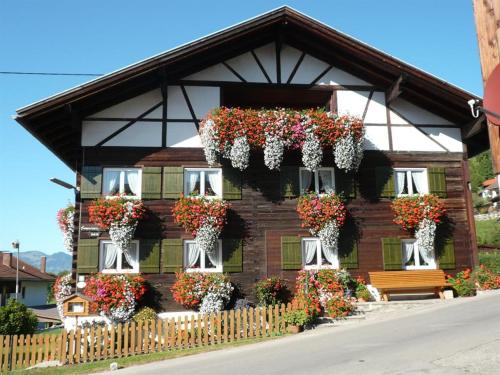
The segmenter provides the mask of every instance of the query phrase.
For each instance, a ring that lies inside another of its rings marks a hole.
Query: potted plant
[[[356,280],[356,288],[355,295],[358,302],[367,302],[371,299],[371,295],[368,289],[364,280],[360,277],[359,276]]]
[[[307,314],[305,310],[293,310],[288,312],[284,316],[284,320],[287,325],[287,329],[289,333],[295,334],[303,331],[304,326],[312,321],[311,316]]]

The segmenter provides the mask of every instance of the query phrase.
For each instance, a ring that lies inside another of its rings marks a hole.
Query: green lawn
[[[484,264],[487,268],[498,274],[500,274],[500,252],[479,252],[479,260],[480,264]]]
[[[477,241],[478,245],[500,245],[500,223],[495,220],[487,220],[485,221],[476,221],[475,224],[476,225]]]

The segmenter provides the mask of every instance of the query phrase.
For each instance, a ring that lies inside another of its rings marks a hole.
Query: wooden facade
[[[429,178],[429,191],[443,197],[449,220],[442,226],[436,251],[439,265],[451,273],[475,265],[477,255],[470,193],[467,158],[485,147],[485,132],[471,131],[466,100],[472,95],[333,30],[287,7],[284,7],[234,27],[132,66],[18,111],[18,121],[76,171],[76,184],[82,189],[76,200],[75,228],[87,227],[89,201],[102,195],[102,167],[142,167],[142,197],[150,213],[135,232],[139,243],[139,270],[162,294],[162,304],[169,309],[177,309],[169,290],[175,278],[174,272],[182,267],[181,241],[192,237],[173,222],[171,210],[182,189],[183,167],[207,167],[198,133],[200,121],[212,108],[223,105],[257,108],[283,106],[297,108],[323,107],[336,112],[353,114],[363,118],[366,129],[365,155],[358,173],[351,175],[335,172],[336,191],[346,196],[349,218],[341,237],[339,253],[340,265],[355,275],[367,276],[368,271],[402,268],[401,260],[394,251],[407,236],[394,222],[389,203],[395,195],[392,168],[424,168]],[[286,154],[280,171],[270,171],[264,165],[262,152],[252,152],[250,168],[240,173],[226,164],[222,165],[223,195],[232,205],[226,226],[222,234],[223,269],[251,300],[254,282],[266,276],[280,275],[293,282],[300,262],[300,236],[309,236],[301,226],[296,210],[300,161],[299,152]],[[74,273],[83,275],[99,271],[99,241],[108,238],[106,233],[96,233],[75,230]],[[334,167],[332,150],[325,150],[323,166]]]

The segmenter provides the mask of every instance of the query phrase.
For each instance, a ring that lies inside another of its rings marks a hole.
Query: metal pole
[[[18,241],[17,246],[17,250],[16,269],[16,301],[18,301],[19,291],[19,259],[20,245]]]

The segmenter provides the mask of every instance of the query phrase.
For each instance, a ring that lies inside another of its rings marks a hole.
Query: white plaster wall
[[[387,114],[385,102],[385,92],[374,92],[371,99],[369,104],[364,122],[368,124],[387,124]]]
[[[201,140],[197,131],[195,124],[192,122],[183,122],[175,123],[171,122],[167,124],[167,147],[195,147],[199,148],[202,147]]]
[[[276,49],[275,43],[271,43],[264,46],[255,49],[254,51],[269,77],[272,82],[275,83],[277,82],[276,63]]]
[[[194,111],[197,118],[200,119],[204,118],[211,110],[219,106],[220,106],[220,88],[218,87],[185,86],[185,88]],[[191,114],[186,118],[191,118]]]
[[[262,72],[255,59],[250,52],[248,52],[228,60],[227,59],[226,63],[237,72],[248,82],[261,82],[259,83],[267,82],[267,80]]]
[[[222,64],[217,64],[183,78],[189,80],[198,80],[219,81],[240,82],[240,80],[228,69]]]
[[[369,91],[357,91],[339,90],[337,93],[337,98],[338,114],[347,114],[358,117],[362,117],[365,108],[368,100],[369,95]]]
[[[399,98],[391,103],[391,107],[393,107],[396,111],[400,113],[412,123],[415,124],[424,124],[447,125],[452,125],[452,123],[447,120],[421,108],[405,100]],[[403,124],[408,123],[395,113],[391,113],[391,123],[398,124]]]
[[[122,122],[110,121],[82,121],[82,146],[94,146],[102,140],[111,134],[115,131],[124,126],[128,122],[124,121]]]
[[[288,79],[302,53],[301,51],[286,44],[282,46],[280,57],[281,65],[281,81],[286,83]]]
[[[315,83],[317,84],[324,85],[371,85],[365,81],[338,68],[333,67]]]
[[[148,147],[161,147],[162,126],[161,122],[137,122],[104,144],[104,146],[125,146]]]
[[[388,126],[365,126],[365,137],[364,148],[367,150],[389,150],[389,143]]]
[[[192,117],[183,94],[180,86],[168,86],[167,95],[168,95],[167,106],[167,119],[191,119]]]
[[[437,141],[445,147],[451,152],[463,152],[463,145],[461,139],[461,132],[459,128],[452,128],[446,127],[442,128],[430,127],[422,127],[421,129],[431,136],[431,137]]]
[[[309,55],[305,55],[291,82],[295,84],[309,84],[313,82],[313,81],[330,65],[314,57]]]
[[[21,302],[28,306],[38,306],[47,304],[47,300],[48,292],[47,290],[48,284],[47,282],[29,282],[21,281],[21,288],[25,288],[25,295]]]
[[[93,118],[106,117],[114,117],[135,118],[162,101],[162,97],[160,89],[156,89],[128,100],[122,102],[118,104],[88,116]],[[156,109],[144,118],[157,118],[161,119],[162,115],[162,106]]]
[[[391,128],[392,132],[392,136],[393,146],[394,151],[433,151],[444,152],[445,150],[429,139],[423,134],[413,127],[403,126],[395,126]]]

